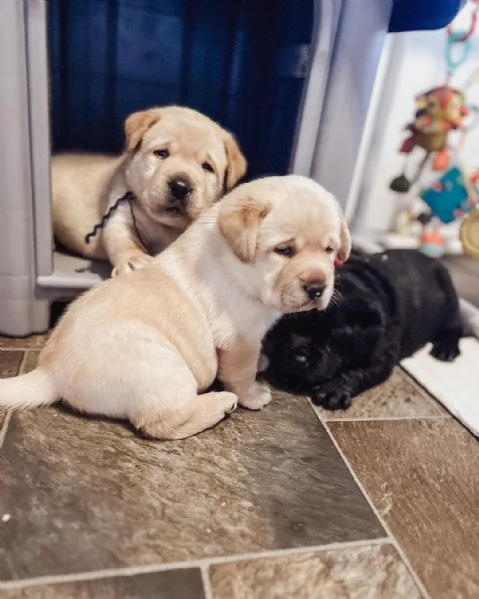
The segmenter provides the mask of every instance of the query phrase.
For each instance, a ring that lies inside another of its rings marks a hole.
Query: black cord
[[[103,229],[106,224],[111,217],[113,213],[117,210],[120,204],[125,201],[130,201],[134,195],[129,191],[126,193],[115,202],[103,216],[100,222],[93,227],[92,231],[87,234],[84,239],[86,244],[89,244],[92,238],[96,236],[99,230]]]
[[[134,228],[137,236],[140,242],[143,246],[146,252],[149,253],[147,244],[143,241],[138,228],[133,206],[133,201],[135,198],[132,192],[129,191],[115,201],[115,202],[104,215],[99,223],[95,225],[91,232],[86,235],[84,239],[86,244],[89,244],[92,238],[96,236],[99,230],[103,229],[113,214],[118,208],[121,203],[127,201],[129,202],[130,209]]]

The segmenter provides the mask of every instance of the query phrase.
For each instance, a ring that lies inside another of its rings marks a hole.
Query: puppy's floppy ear
[[[247,162],[240,149],[239,145],[233,135],[227,132],[224,138],[224,143],[227,159],[227,165],[224,177],[224,185],[225,191],[231,190],[234,186],[245,174],[247,167]]]
[[[235,201],[223,200],[220,204],[220,208],[218,220],[218,225],[222,235],[234,253],[242,262],[247,263],[253,262],[256,253],[256,249],[259,227],[263,218],[267,215],[270,210],[270,205],[248,198]]]
[[[338,259],[344,262],[348,259],[351,251],[351,239],[349,229],[347,224],[346,219],[338,204],[338,210],[339,208],[341,222],[340,227],[340,246],[337,255]]]
[[[126,140],[126,146],[128,151],[134,151],[138,146],[147,130],[159,121],[161,117],[161,109],[150,109],[148,110],[136,112],[127,117],[124,127]]]

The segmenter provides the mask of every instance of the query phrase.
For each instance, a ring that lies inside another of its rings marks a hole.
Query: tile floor
[[[346,414],[314,410],[306,399],[278,393],[270,406],[258,413],[240,410],[214,429],[185,441],[160,443],[142,439],[123,423],[79,416],[60,406],[0,417],[0,597],[34,599],[98,598],[103,599],[276,599],[357,598],[479,597],[479,443],[399,368],[385,384],[361,396]],[[36,336],[23,340],[0,339],[0,377],[33,368],[45,337]]]
[[[479,260],[473,258],[465,255],[451,255],[440,259],[448,269],[450,273],[456,289],[459,295],[473,305],[479,308]]]

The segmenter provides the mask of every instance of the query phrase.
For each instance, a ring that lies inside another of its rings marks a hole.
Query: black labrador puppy
[[[314,404],[331,409],[346,409],[356,395],[385,381],[400,360],[414,353],[427,343],[432,342],[431,354],[439,360],[452,361],[459,355],[459,340],[462,335],[462,327],[457,296],[446,268],[434,259],[412,250],[392,250],[370,255],[354,252],[346,264],[337,267],[335,293],[329,307],[324,311],[314,311],[289,315],[281,318],[265,337],[259,366],[260,376],[274,386],[290,392],[310,395]]]

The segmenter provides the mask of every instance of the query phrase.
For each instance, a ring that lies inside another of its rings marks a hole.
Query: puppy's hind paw
[[[456,341],[452,343],[447,341],[439,341],[433,344],[430,354],[438,360],[445,362],[451,362],[457,358],[460,354],[460,350]]]
[[[143,268],[148,264],[154,261],[154,257],[144,254],[135,255],[129,256],[122,260],[112,271],[111,276],[114,277]]]
[[[311,394],[311,399],[313,404],[329,410],[338,410],[340,409],[345,410],[350,407],[352,399],[348,391],[343,389],[328,390],[327,388],[317,388]]]
[[[247,395],[243,397],[239,397],[239,405],[240,405],[251,410],[260,410],[270,402],[272,398],[271,390],[265,383],[255,382],[249,391]]]

